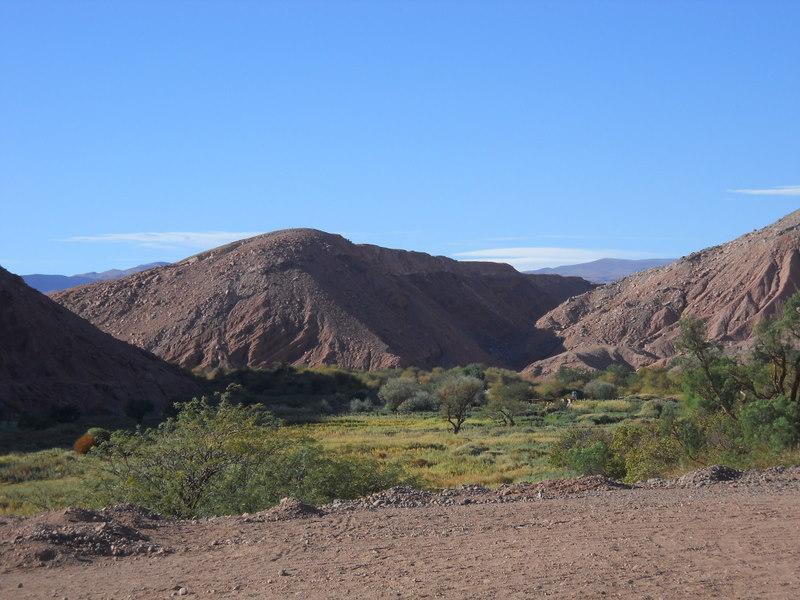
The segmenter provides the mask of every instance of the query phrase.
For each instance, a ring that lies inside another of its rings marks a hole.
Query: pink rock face
[[[335,364],[350,368],[373,369],[410,365],[423,367],[444,366],[477,362],[519,369],[546,353],[553,344],[552,335],[535,329],[536,319],[569,297],[594,288],[581,278],[523,274],[504,264],[459,262],[426,254],[351,243],[343,237],[309,229],[292,229],[262,235],[205,252],[176,264],[136,274],[117,281],[103,282],[54,294],[52,298],[113,336],[144,348],[165,359],[188,368],[241,367],[267,367],[279,362],[310,365]]]
[[[0,268],[0,402],[0,413],[10,418],[21,412],[44,413],[54,405],[70,404],[87,413],[118,413],[127,401],[146,398],[158,405],[189,397],[198,391],[195,383],[177,369],[152,355],[103,333],[92,325],[25,284],[22,279]]]
[[[636,368],[664,361],[675,354],[674,345],[679,329],[678,320],[686,314],[705,319],[710,336],[735,350],[746,348],[755,324],[765,317],[773,315],[781,303],[800,288],[800,211],[796,211],[772,225],[741,237],[731,242],[695,253],[667,266],[645,271],[571,299],[543,316],[536,325],[562,339],[564,353],[531,364],[525,371],[532,375],[553,373],[561,364],[602,368],[614,362],[625,362]]]

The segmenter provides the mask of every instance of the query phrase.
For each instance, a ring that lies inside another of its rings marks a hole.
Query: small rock
[[[177,594],[180,596],[184,596],[189,594],[188,590],[186,587],[182,587],[178,590]]]

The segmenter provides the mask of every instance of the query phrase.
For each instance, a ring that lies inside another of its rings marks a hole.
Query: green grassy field
[[[296,432],[314,438],[327,448],[346,455],[367,456],[400,466],[424,487],[443,488],[473,483],[491,486],[507,483],[570,476],[569,472],[552,467],[548,460],[549,446],[565,428],[576,424],[612,428],[617,421],[636,418],[641,406],[639,400],[577,401],[568,408],[534,416],[520,417],[515,426],[502,426],[485,417],[476,416],[469,419],[460,434],[454,436],[436,413],[411,415],[389,414],[358,414],[330,417],[314,423],[289,426]],[[68,449],[70,439],[74,439],[91,424],[83,423],[60,428],[53,432],[36,432],[18,445],[22,448],[41,448],[48,438],[60,448],[0,455],[0,513],[28,514],[69,505],[92,505],[91,495],[87,493],[86,479],[91,477],[88,460]],[[1,442],[4,449],[14,448],[13,434],[5,432]],[[604,424],[595,425],[599,416]]]

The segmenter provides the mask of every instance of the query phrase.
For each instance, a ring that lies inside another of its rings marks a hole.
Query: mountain
[[[101,272],[91,272],[75,275],[75,277],[83,277],[91,279],[93,281],[118,279],[134,273],[140,272],[169,264],[166,262],[152,262],[125,269],[113,269]]]
[[[681,316],[691,315],[705,320],[711,337],[732,348],[745,348],[755,324],[765,317],[773,315],[783,301],[800,288],[800,209],[773,224],[727,243],[697,252],[665,266],[639,273],[571,299],[544,315],[536,325],[560,338],[560,351],[557,356],[531,364],[525,371],[533,375],[551,373],[561,365],[603,368],[614,362],[637,367],[664,361],[675,354],[674,346]]]
[[[311,229],[293,229],[269,233],[229,244],[173,264],[127,277],[55,293],[52,298],[105,331],[183,367],[209,369],[217,367],[267,367],[276,363],[337,364],[345,367],[372,369],[408,365],[423,367],[444,366],[477,362],[520,369],[553,345],[552,335],[534,328],[536,319],[568,298],[594,287],[583,279],[546,275],[524,275],[505,264],[462,262],[421,253],[351,243],[343,237]]]
[[[40,292],[45,293],[66,289],[92,283],[96,280],[87,277],[75,275],[71,276],[50,274],[30,274],[21,276],[26,284]]]
[[[168,264],[164,262],[154,262],[122,270],[118,269],[114,269],[102,272],[91,272],[69,276],[61,275],[38,274],[22,275],[23,280],[30,286],[39,291],[44,293],[57,291],[91,283],[101,280],[106,280],[117,279],[128,275]]]
[[[581,277],[591,282],[603,284],[613,282],[638,272],[672,263],[676,259],[666,259],[662,258],[637,260],[608,258],[602,258],[591,262],[555,267],[551,267],[525,272],[535,274],[555,274],[565,276],[574,276]]]
[[[145,398],[162,405],[175,399],[189,396],[197,391],[195,384],[178,369],[140,349],[113,338],[30,287],[19,277],[0,267],[0,421],[24,413],[44,413],[53,406],[70,404],[89,414],[118,412],[127,401]]]

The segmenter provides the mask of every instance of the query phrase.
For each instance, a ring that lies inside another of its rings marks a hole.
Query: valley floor
[[[787,473],[736,482],[631,489],[548,488],[522,488],[504,492],[466,491],[444,503],[402,508],[396,506],[368,508],[373,502],[330,509],[323,515],[274,521],[256,515],[195,521],[152,521],[143,530],[153,543],[172,551],[155,554],[25,562],[20,533],[30,523],[54,522],[63,512],[28,519],[4,518],[0,526],[0,598],[141,599],[178,597],[251,598],[621,598],[796,598],[800,592],[800,471],[793,469]]]

